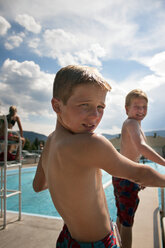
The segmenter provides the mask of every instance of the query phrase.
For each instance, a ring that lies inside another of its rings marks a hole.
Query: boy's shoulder
[[[138,126],[139,126],[139,124],[137,120],[135,119],[128,118],[124,121],[123,126],[124,127],[128,127],[135,126],[133,127]]]
[[[128,133],[130,136],[130,134],[132,135],[135,131],[138,132],[140,131],[140,126],[137,120],[135,119],[129,119],[129,118],[125,120],[122,127],[122,135],[126,134],[125,135]]]
[[[100,148],[107,142],[109,143],[109,141],[103,136],[99,134],[93,133],[88,133],[74,134],[68,133],[67,135],[60,137],[57,136],[55,132],[54,132],[50,134],[47,140],[46,145],[47,147],[55,149],[57,151],[65,153],[65,150],[67,153],[73,151],[78,154],[81,152],[82,153],[86,151],[91,152],[96,150]]]
[[[93,133],[73,134],[67,135],[61,138],[60,140],[58,136],[57,138],[55,132],[48,137],[46,144],[44,148],[44,159],[47,159],[53,157],[52,159],[55,159],[60,158],[60,160],[63,164],[67,163],[73,166],[77,163],[81,168],[88,167],[96,167],[96,164],[101,164],[98,160],[101,155],[103,157],[102,153],[105,151],[108,145],[111,146],[111,144],[104,136]]]
[[[102,135],[94,133],[82,133],[80,134],[74,134],[67,136],[63,139],[60,140],[59,145],[66,146],[70,146],[74,148],[79,147],[84,147],[96,145],[100,143],[105,142],[105,138]]]

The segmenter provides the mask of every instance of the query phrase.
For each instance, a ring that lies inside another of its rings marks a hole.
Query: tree
[[[35,138],[35,139],[32,145],[33,147],[32,151],[33,150],[38,150],[39,148],[40,142],[38,138]]]
[[[24,150],[31,150],[31,143],[29,139],[27,137],[25,140]]]

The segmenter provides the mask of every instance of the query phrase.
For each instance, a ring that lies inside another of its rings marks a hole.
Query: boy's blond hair
[[[111,87],[99,73],[95,68],[90,67],[86,66],[74,65],[69,65],[59,70],[56,75],[54,80],[53,91],[53,96],[54,98],[62,100],[62,102],[66,105],[69,98],[72,94],[75,87],[79,85],[86,84],[90,84],[97,85],[104,89],[104,90],[109,91],[111,90]]]
[[[132,104],[131,103],[132,99],[138,98],[142,98],[146,100],[147,104],[148,102],[148,98],[145,92],[139,89],[135,89],[133,90],[127,94],[125,101],[125,106],[128,107]]]

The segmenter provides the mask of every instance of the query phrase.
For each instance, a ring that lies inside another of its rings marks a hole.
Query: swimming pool
[[[32,187],[32,183],[36,169],[36,167],[31,167],[29,168],[23,168],[21,177],[22,179],[22,212],[30,214],[40,215],[44,216],[57,217],[59,218],[60,216],[55,208],[53,204],[48,190],[47,190],[37,193],[34,192]],[[111,218],[115,221],[116,221],[116,209],[114,196],[113,191],[113,187],[111,184],[109,187],[105,189],[105,193]],[[16,170],[8,170],[7,188],[10,189],[17,189],[18,187],[18,175]],[[7,210],[14,211],[18,211],[18,195],[17,195],[7,199]],[[147,162],[150,166],[154,168],[158,171],[164,174],[165,174],[165,167],[156,164],[151,162]],[[103,172],[103,183],[105,183],[110,180],[111,180],[111,176],[104,171]],[[159,197],[160,195],[160,189],[159,191]]]
[[[32,182],[35,174],[36,168],[37,167],[31,167],[29,168],[23,168],[21,177],[22,183],[22,212],[26,213],[31,214],[53,217],[60,217],[59,213],[58,213],[53,204],[48,190],[43,191],[38,193],[35,193],[32,187]],[[106,196],[111,217],[114,221],[116,218],[116,212],[115,201],[113,193],[113,187],[111,184],[105,191]],[[10,189],[17,189],[18,187],[18,175],[16,170],[8,170],[7,175],[7,188]],[[12,211],[18,211],[18,195],[9,198],[7,198],[7,210]],[[111,180],[111,176],[105,172],[103,170],[103,183],[107,182],[107,181]]]

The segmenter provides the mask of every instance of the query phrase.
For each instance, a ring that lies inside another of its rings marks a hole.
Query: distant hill
[[[30,142],[34,142],[34,141],[37,137],[39,141],[40,140],[46,141],[47,140],[47,136],[42,134],[30,131],[23,131],[23,133],[24,137],[30,140]]]
[[[40,140],[46,141],[47,140],[47,136],[42,134],[30,131],[24,131],[23,134],[24,132],[24,137],[29,139],[31,141],[29,142],[34,142],[35,138],[39,138],[37,139]],[[146,131],[145,134],[147,136],[154,136],[155,132],[157,136],[165,137],[165,130],[157,130],[155,131]],[[114,135],[102,133],[102,135],[108,139],[113,139],[111,138],[119,137],[120,134],[119,133],[117,134],[112,134]]]
[[[145,135],[148,136],[154,136],[155,132],[157,136],[165,137],[165,130],[156,130],[154,131],[149,131],[145,132]]]
[[[118,137],[120,134],[114,134],[114,135],[102,133],[102,134],[105,138],[110,139]]]
[[[156,132],[157,137],[158,136],[165,137],[165,130],[157,130],[153,131],[146,131],[145,134],[147,136],[154,136]],[[119,137],[120,134],[118,133],[119,134],[110,135],[112,134],[107,134],[103,133],[102,135],[108,139],[110,139],[114,138]]]

